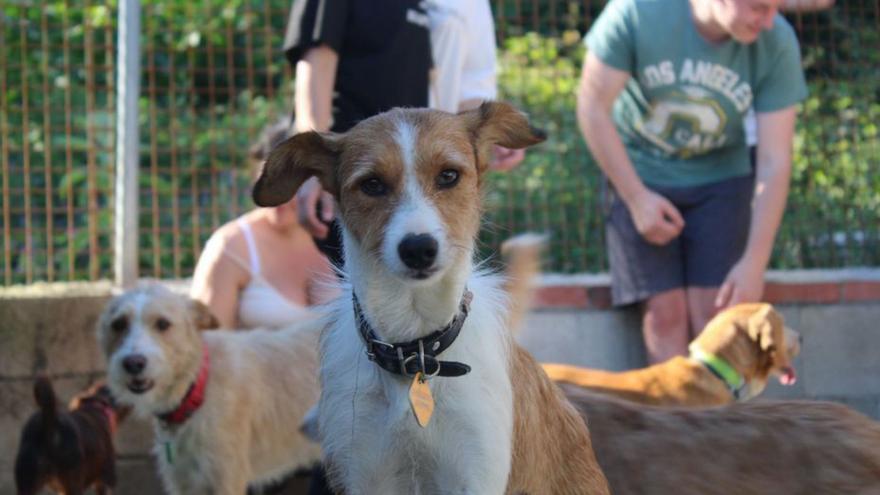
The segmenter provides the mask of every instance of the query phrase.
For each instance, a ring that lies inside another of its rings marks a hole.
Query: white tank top
[[[260,260],[254,236],[249,224],[240,219],[236,222],[246,239],[249,261],[248,263],[227,249],[223,253],[250,272],[251,278],[249,282],[242,290],[239,295],[239,308],[238,312],[240,323],[246,328],[269,327],[280,327],[299,320],[309,314],[309,309],[302,305],[291,301],[267,281],[261,274]]]

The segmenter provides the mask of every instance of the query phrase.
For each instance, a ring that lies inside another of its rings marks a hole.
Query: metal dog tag
[[[427,382],[423,377],[422,372],[417,372],[410,387],[409,398],[412,409],[418,422],[421,427],[426,427],[430,420],[434,409],[434,400],[429,386]]]
[[[164,443],[165,450],[166,460],[168,464],[174,464],[173,444],[171,440],[166,440]]]

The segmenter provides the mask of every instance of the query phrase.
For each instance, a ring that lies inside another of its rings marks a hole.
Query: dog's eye
[[[161,317],[156,320],[155,325],[156,329],[163,332],[170,328],[171,324],[167,319]]]
[[[374,197],[385,196],[388,192],[388,188],[386,184],[376,177],[372,177],[364,180],[360,184],[360,188],[363,193],[369,196]]]
[[[438,187],[442,189],[450,188],[454,186],[459,181],[460,175],[458,171],[453,169],[445,169],[437,176],[436,181]]]
[[[128,321],[126,317],[118,317],[111,322],[110,327],[112,331],[116,333],[120,333],[126,330],[128,325]]]

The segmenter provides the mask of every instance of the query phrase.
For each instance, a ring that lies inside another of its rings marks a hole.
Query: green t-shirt
[[[743,44],[731,39],[718,43],[709,42],[700,35],[692,18],[689,0],[611,0],[594,24],[585,40],[588,49],[606,64],[633,75],[613,106],[613,118],[637,173],[645,183],[663,186],[694,186],[746,175],[752,172],[742,122],[750,107],[759,113],[783,109],[802,101],[807,95],[797,39],[793,30],[782,16],[777,15],[772,29],[762,32],[754,43]]]

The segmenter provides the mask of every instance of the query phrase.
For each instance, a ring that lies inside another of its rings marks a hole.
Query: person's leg
[[[686,291],[690,330],[690,339],[692,340],[702,332],[707,324],[715,315],[718,311],[715,305],[715,301],[719,288],[717,287],[688,287]]]
[[[666,245],[659,246],[648,243],[638,232],[626,207],[613,190],[609,188],[605,214],[607,250],[612,281],[612,302],[616,307],[639,303],[642,311],[642,330],[649,363],[654,364],[685,352],[689,335],[686,299],[684,288],[683,256],[679,239],[674,239]]]
[[[698,186],[691,191],[692,203],[687,216],[687,222],[682,237],[686,255],[685,268],[687,302],[692,332],[691,337],[696,337],[719,310],[715,305],[715,298],[729,271],[741,257],[747,240],[751,211],[752,190],[754,186],[753,176],[724,180],[705,186]]]
[[[662,362],[679,355],[686,355],[690,337],[687,299],[685,290],[680,288],[657,293],[648,298],[643,305],[642,329],[648,361],[651,365]]]

